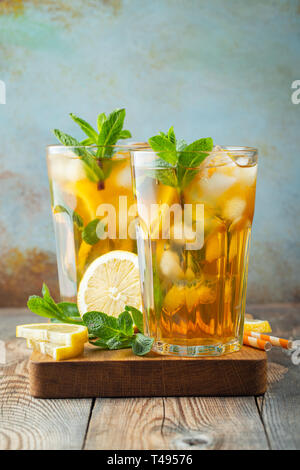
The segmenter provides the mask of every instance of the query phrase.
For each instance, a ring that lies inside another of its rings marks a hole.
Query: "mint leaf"
[[[209,138],[200,139],[188,145],[184,139],[176,139],[173,125],[166,134],[160,131],[159,135],[152,137],[148,140],[149,144],[154,151],[161,159],[175,167],[167,171],[157,168],[149,171],[149,176],[158,179],[162,184],[177,188],[179,193],[191,182],[196,175],[198,170],[196,169],[208,155],[213,148],[213,140]]]
[[[175,135],[174,128],[172,125],[168,132],[168,136],[167,136],[169,141],[173,144],[176,145],[176,139]]]
[[[129,130],[122,130],[119,135],[119,139],[127,139],[132,137],[132,136]]]
[[[72,113],[70,113],[70,117],[74,120],[73,121],[77,123],[83,131],[92,141],[92,142],[97,143],[98,138],[98,134],[92,126],[87,122],[83,119],[78,117]]]
[[[95,339],[97,340],[89,340],[90,344],[93,344],[91,345],[96,346],[103,349],[109,349],[109,348],[106,342],[100,339]]]
[[[194,168],[200,165],[207,156],[208,152],[212,151],[213,147],[213,142],[212,138],[202,138],[185,147],[183,152],[180,154],[179,161],[179,165],[187,167]]]
[[[74,223],[78,228],[80,230],[82,229],[84,224],[83,225],[83,220],[81,216],[77,213],[74,211],[73,210],[72,219]]]
[[[40,316],[52,319],[57,318],[57,316],[55,310],[54,312],[52,307],[45,302],[42,298],[36,295],[31,295],[33,296],[30,296],[27,302],[27,307],[34,313]]]
[[[85,242],[90,245],[94,245],[95,244],[100,240],[103,235],[105,231],[105,226],[100,220],[96,218],[90,222],[86,225],[82,232],[82,237]]]
[[[98,143],[97,141],[98,146],[110,146],[115,145],[119,138],[119,135],[122,130],[126,112],[125,109],[119,109],[114,111],[108,116],[106,121],[104,121],[100,132],[98,138]],[[98,158],[110,156],[113,152],[112,148],[110,153],[108,149],[102,148],[98,149],[97,156]]]
[[[117,335],[107,340],[106,344],[109,349],[112,350],[122,349],[126,348],[130,348],[132,344],[132,339],[128,339],[128,338],[121,335]]]
[[[65,316],[74,317],[78,317],[80,320],[80,314],[76,303],[66,302],[61,302],[57,304],[57,305],[61,311],[62,311]]]
[[[149,144],[153,150],[157,153],[158,156],[172,165],[176,165],[178,160],[178,157],[175,144],[171,142],[168,138],[162,135],[158,135],[152,137],[148,139]]]
[[[77,212],[73,211],[72,210],[61,205],[56,205],[53,209],[54,214],[59,213],[67,213],[71,218],[73,222],[77,227],[80,231],[83,227],[83,220],[82,218]]]
[[[125,310],[131,313],[133,320],[133,321],[135,325],[141,333],[144,333],[144,323],[143,316],[142,312],[134,307],[125,305]]]
[[[126,336],[132,336],[134,332],[133,327],[133,321],[132,317],[129,312],[125,310],[125,311],[121,313],[118,317],[118,326],[120,331]]]
[[[64,303],[56,304],[52,298],[49,291],[48,287],[43,283],[42,292],[43,298],[35,295],[29,297],[27,304],[28,308],[34,313],[40,316],[48,318],[59,322],[70,323],[83,324],[79,319],[79,314],[76,303],[74,306],[76,307],[71,307],[69,303]]]
[[[84,323],[87,327],[90,333],[98,337],[103,341],[103,340],[107,341],[120,333],[118,319],[114,317],[101,312],[91,311],[93,312],[88,312],[83,315],[83,319]]]
[[[132,349],[134,354],[140,356],[144,355],[150,352],[154,341],[154,338],[147,337],[140,333],[136,334],[132,343]]]
[[[99,113],[97,120],[97,125],[98,131],[100,134],[102,127],[103,123],[105,122],[107,118],[106,119],[106,115],[105,113],[101,113],[100,115]]]

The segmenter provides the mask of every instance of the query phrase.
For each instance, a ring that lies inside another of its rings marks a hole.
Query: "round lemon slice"
[[[117,316],[124,311],[125,306],[129,305],[141,310],[141,298],[139,274],[138,262],[138,258],[136,254],[127,251],[115,250],[107,253],[99,257],[92,262],[84,274],[79,286],[77,301],[79,311],[81,316],[85,313],[91,311],[99,311],[110,315]]]
[[[244,324],[244,330],[245,332],[249,331],[253,331],[261,333],[268,333],[272,331],[269,322],[265,320],[252,319],[246,318]]]
[[[87,327],[81,325],[77,325],[61,323],[42,323],[38,324],[32,324],[18,325],[16,328],[16,336],[26,338],[27,340],[38,341],[44,341],[53,343],[57,345],[66,346],[73,346],[82,345],[88,341],[88,332]]]

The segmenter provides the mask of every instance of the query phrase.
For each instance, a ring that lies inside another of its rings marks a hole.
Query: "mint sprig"
[[[126,113],[125,109],[115,109],[107,117],[105,113],[99,113],[97,120],[97,130],[92,127],[88,122],[72,113],[69,114],[72,119],[81,129],[87,137],[81,141],[79,141],[73,137],[57,129],[53,130],[54,134],[61,143],[66,146],[79,147],[74,149],[74,153],[79,156],[84,163],[87,176],[91,181],[99,183],[104,181],[107,177],[102,170],[100,159],[105,158],[111,158],[114,152],[113,146],[120,140],[130,138],[131,134],[129,130],[123,129],[124,122]],[[101,146],[97,149],[93,149],[92,146]],[[90,150],[83,146],[91,146]],[[101,185],[98,189],[102,189]]]
[[[213,149],[213,141],[211,137],[199,139],[188,145],[185,140],[176,138],[173,125],[167,133],[161,132],[157,135],[152,137],[148,140],[150,146],[155,152],[167,165],[162,165],[162,168],[157,168],[154,170],[150,170],[149,175],[159,180],[162,184],[174,187],[181,193],[197,174],[197,168]]]
[[[85,313],[81,319],[76,303],[66,302],[55,303],[46,284],[43,284],[42,293],[42,297],[34,295],[29,297],[27,304],[28,308],[34,313],[43,317],[50,318],[52,322],[69,323],[86,326],[89,334],[89,342],[93,345],[102,349],[108,349],[113,350],[127,348],[132,348],[133,354],[141,356],[147,354],[151,349],[155,339],[148,337],[143,334],[143,315],[137,308],[130,306],[126,306],[124,311],[117,318],[104,313],[95,311]],[[135,333],[134,324],[139,331]]]

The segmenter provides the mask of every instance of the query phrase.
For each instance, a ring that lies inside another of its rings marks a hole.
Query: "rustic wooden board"
[[[151,353],[146,357],[138,357],[133,355],[131,350],[107,351],[102,351],[87,347],[83,356],[69,360],[57,362],[38,353],[33,353],[29,365],[30,392],[32,396],[41,398],[118,397],[175,396],[221,396],[260,395],[266,391],[267,375],[267,357],[265,352],[244,346],[240,352],[234,353],[219,357],[189,358],[177,358],[169,356],[159,356]]]

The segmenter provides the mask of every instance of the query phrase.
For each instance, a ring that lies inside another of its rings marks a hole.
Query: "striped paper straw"
[[[257,338],[251,336],[246,334],[244,334],[243,339],[243,344],[254,347],[255,348],[267,351],[269,351],[272,347],[271,343],[268,341],[267,341]]]
[[[262,340],[270,342],[273,346],[278,346],[288,350],[293,348],[292,343],[292,341],[272,336],[252,331],[253,332],[245,332],[245,335],[261,339]]]

